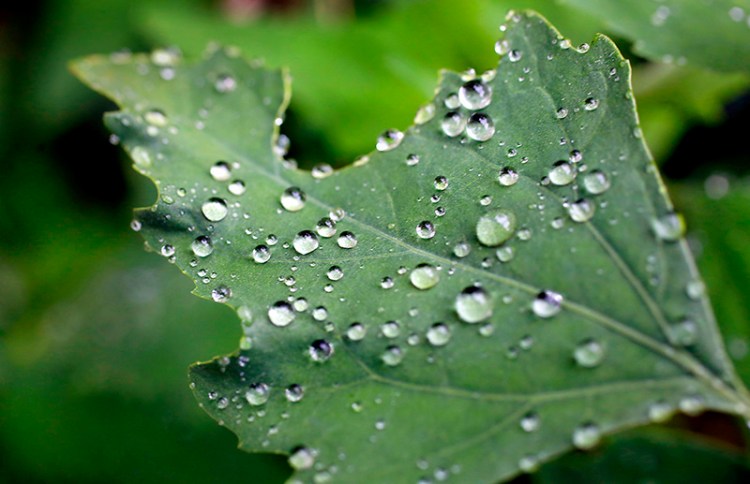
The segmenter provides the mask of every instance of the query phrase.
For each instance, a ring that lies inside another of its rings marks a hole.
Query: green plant
[[[417,125],[406,133],[387,131],[378,141],[378,151],[335,173],[326,165],[315,166],[312,176],[283,161],[277,122],[289,98],[284,74],[244,63],[230,51],[218,50],[196,65],[184,64],[170,51],[78,62],[77,73],[117,102],[123,111],[107,116],[107,123],[136,162],[136,168],[156,181],[161,199],[152,209],[139,210],[136,222],[150,245],[196,280],[197,294],[234,306],[245,330],[239,354],[194,367],[191,375],[197,398],[210,414],[235,431],[247,449],[288,452],[300,478],[369,478],[415,480],[430,475],[489,481],[536,469],[540,462],[572,447],[592,448],[603,434],[629,426],[668,419],[678,408],[689,415],[709,408],[748,416],[748,394],[725,354],[704,291],[683,238],[682,220],[673,211],[641,138],[629,84],[629,68],[606,37],[575,49],[535,15],[516,15],[496,48],[504,56],[497,70],[482,76],[445,74],[435,100],[417,113]]]

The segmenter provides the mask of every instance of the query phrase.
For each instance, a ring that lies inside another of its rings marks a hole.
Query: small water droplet
[[[268,385],[264,383],[253,383],[245,393],[245,397],[248,403],[253,406],[259,406],[265,404],[268,400],[270,393],[270,389]]]
[[[501,185],[506,186],[511,186],[516,184],[519,178],[519,174],[513,169],[509,167],[504,167],[506,168],[501,169],[498,176],[498,181]]]
[[[385,351],[381,355],[381,360],[388,366],[395,366],[399,365],[402,361],[404,357],[404,353],[400,346],[392,345],[387,347]]]
[[[356,322],[350,325],[347,330],[346,333],[347,338],[352,341],[359,341],[363,339],[366,335],[366,328],[362,323]]]
[[[210,167],[209,172],[212,178],[217,181],[227,181],[231,176],[231,168],[229,164],[225,161],[219,161]]]
[[[253,316],[252,309],[247,306],[243,305],[237,308],[236,312],[243,324],[243,326],[247,326],[252,322]]]
[[[208,236],[198,236],[191,244],[191,248],[194,254],[199,257],[206,257],[210,255],[213,251],[213,246],[211,240]]]
[[[479,110],[489,105],[492,97],[492,88],[480,80],[471,80],[462,85],[458,92],[459,101],[466,109],[473,110]]]
[[[312,317],[317,321],[321,321],[325,320],[328,316],[328,310],[323,306],[317,306],[312,312]]]
[[[164,112],[158,109],[153,109],[146,112],[143,117],[145,121],[152,126],[163,127],[167,125],[168,121],[167,117]]]
[[[514,49],[509,51],[508,56],[509,61],[514,62],[515,62],[519,61],[522,57],[522,52]]]
[[[296,252],[302,255],[306,255],[316,250],[319,246],[319,242],[316,235],[312,231],[304,230],[297,234],[293,240],[293,246]]]
[[[483,245],[492,247],[500,245],[512,236],[516,228],[516,218],[514,214],[508,210],[501,209],[489,213],[482,216],[477,223],[476,228],[476,234],[478,239]]]
[[[705,406],[704,402],[702,398],[696,395],[693,395],[685,397],[679,401],[679,407],[682,412],[689,416],[695,416],[701,413],[705,410]]]
[[[579,449],[583,450],[587,450],[592,448],[598,444],[601,438],[601,432],[598,426],[592,423],[586,423],[576,428],[573,433],[572,440],[574,446]]]
[[[450,340],[452,335],[450,328],[446,324],[438,322],[430,326],[426,333],[426,338],[429,343],[434,346],[443,346],[447,344]]]
[[[430,239],[434,237],[436,232],[434,225],[429,221],[422,221],[417,225],[416,229],[416,233],[419,238],[424,239]]]
[[[288,462],[291,467],[296,470],[303,470],[312,468],[315,463],[316,453],[314,450],[306,447],[298,447],[293,450],[288,459]]]
[[[555,185],[562,186],[572,183],[576,177],[577,171],[568,161],[561,160],[556,162],[548,173],[549,180]]]
[[[455,137],[463,133],[466,126],[466,118],[461,113],[453,111],[446,114],[441,123],[441,128],[444,134],[450,137]]]
[[[328,217],[324,217],[318,221],[315,228],[318,235],[325,238],[329,238],[336,234],[336,223],[332,219]]]
[[[231,75],[227,74],[219,74],[214,83],[214,89],[219,93],[226,93],[231,92],[235,90],[237,86],[237,82]]]
[[[257,263],[263,264],[269,260],[271,256],[271,252],[269,248],[265,245],[259,245],[254,248],[252,252],[252,256],[253,260]]]
[[[393,129],[387,130],[378,137],[376,144],[376,150],[383,152],[392,150],[399,146],[405,135],[400,131]]]
[[[574,350],[573,357],[578,365],[587,368],[592,368],[598,366],[604,358],[605,354],[605,348],[603,344],[593,339],[589,339],[580,343]]]
[[[228,209],[225,201],[219,198],[211,198],[203,204],[201,208],[202,213],[206,219],[212,222],[217,222],[223,220],[226,216],[228,212]]]
[[[588,199],[582,198],[568,205],[568,212],[571,219],[576,222],[581,223],[589,221],[593,216],[595,212],[595,204]]]
[[[285,395],[288,401],[294,403],[301,401],[304,396],[304,391],[303,387],[297,384],[293,384],[285,389]]]
[[[505,263],[510,262],[514,258],[515,252],[513,247],[508,246],[504,246],[496,249],[496,256],[500,261]]]
[[[473,324],[487,319],[493,314],[493,305],[492,300],[489,295],[483,288],[476,286],[469,286],[460,292],[455,301],[455,309],[460,319],[465,322]]]
[[[686,293],[690,299],[695,300],[699,300],[704,296],[705,292],[705,285],[702,281],[698,280],[694,280],[689,282],[686,286]]]
[[[675,345],[684,346],[689,346],[696,343],[698,335],[698,326],[694,321],[687,319],[668,326],[668,336],[671,343]]]
[[[278,327],[284,327],[293,322],[295,318],[295,314],[291,305],[285,301],[278,301],[268,308],[268,316],[271,323]]]
[[[443,190],[447,189],[449,183],[448,179],[444,176],[437,176],[434,181],[434,186],[436,190],[443,191]]]
[[[467,241],[457,242],[453,249],[454,256],[461,258],[465,257],[469,255],[471,251],[471,246]]]
[[[334,348],[333,344],[323,339],[319,339],[312,342],[309,348],[309,354],[312,360],[318,362],[325,362],[332,356],[334,352]]]
[[[522,417],[519,423],[522,430],[529,433],[538,430],[541,424],[541,420],[538,414],[534,412],[529,412]]]
[[[415,124],[420,125],[424,124],[431,120],[435,115],[436,109],[434,104],[429,103],[420,107],[417,112],[414,119]]]
[[[221,303],[225,302],[231,297],[232,293],[231,289],[225,286],[220,286],[211,291],[213,292],[211,294],[213,301]]]
[[[532,473],[539,469],[540,464],[537,456],[531,455],[525,455],[520,459],[518,463],[519,469],[523,472],[528,473]]]
[[[245,193],[246,189],[246,186],[243,180],[235,180],[229,184],[227,188],[230,193],[234,195],[239,196]]]
[[[420,160],[420,159],[419,155],[415,154],[409,154],[407,157],[405,162],[407,166],[414,166],[418,164]]]
[[[174,255],[175,253],[175,247],[170,244],[165,244],[160,248],[160,252],[162,256],[166,257],[170,257]]]
[[[380,284],[381,288],[386,289],[391,289],[394,285],[394,280],[390,277],[386,276],[381,280]]]
[[[337,241],[338,246],[345,249],[351,249],[357,246],[358,241],[356,237],[353,233],[348,231],[343,231],[340,235]]]
[[[565,108],[559,108],[556,112],[556,117],[559,119],[563,119],[567,117],[568,115],[568,110]]]
[[[679,240],[685,234],[685,225],[684,220],[680,214],[671,212],[659,218],[652,220],[651,225],[656,237],[661,240],[670,242]]]
[[[550,290],[546,290],[539,293],[532,303],[531,307],[533,312],[538,316],[544,318],[552,317],[560,312],[564,297],[560,294]]]
[[[440,279],[439,273],[436,268],[428,264],[419,264],[410,274],[410,281],[415,288],[422,290],[426,290],[436,286]]]
[[[495,126],[491,117],[484,113],[475,113],[470,116],[466,126],[466,133],[469,138],[481,142],[489,140],[495,133]]]
[[[610,186],[610,181],[606,174],[599,170],[592,170],[591,172],[584,176],[583,182],[584,186],[589,193],[596,195],[606,192]]]
[[[654,423],[662,423],[668,420],[674,415],[675,411],[674,407],[670,404],[665,401],[658,401],[651,404],[648,408],[648,416],[650,421]]]
[[[333,167],[329,164],[325,163],[319,163],[312,167],[311,171],[311,175],[316,179],[322,179],[327,177],[331,175],[334,171]]]
[[[590,97],[584,101],[584,109],[587,111],[592,111],[598,108],[599,104],[599,102],[596,98]]]
[[[399,323],[396,321],[388,321],[381,326],[381,333],[387,338],[395,338],[399,336],[401,328]]]
[[[296,212],[305,207],[306,195],[299,187],[288,187],[282,194],[280,198],[280,202],[284,209],[291,212]]]
[[[338,266],[331,266],[327,272],[326,274],[329,280],[333,281],[337,281],[343,278],[344,274],[343,270]]]

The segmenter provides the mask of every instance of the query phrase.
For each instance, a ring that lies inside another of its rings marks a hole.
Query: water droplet
[[[532,303],[531,307],[533,312],[538,316],[544,318],[552,317],[560,312],[563,300],[564,299],[562,295],[553,291],[546,290],[539,293]]]
[[[311,253],[319,247],[319,243],[316,235],[312,231],[304,230],[297,234],[293,240],[293,246],[296,252],[302,255],[305,255]]]
[[[541,424],[541,420],[538,414],[534,412],[529,412],[521,418],[519,424],[521,428],[526,432],[533,432],[539,429]]]
[[[460,105],[460,100],[457,94],[455,93],[451,93],[453,94],[448,95],[444,101],[444,103],[445,107],[452,110],[457,109]]]
[[[429,103],[420,107],[417,112],[414,119],[415,124],[420,125],[424,124],[431,120],[434,116],[436,111],[435,104]]]
[[[705,409],[705,405],[702,398],[696,395],[690,395],[692,396],[687,396],[680,400],[679,405],[680,410],[684,413],[689,416],[695,416],[701,413]]]
[[[383,152],[392,150],[399,146],[405,135],[400,131],[393,129],[389,129],[380,135],[377,140],[376,145],[376,150]]]
[[[705,292],[705,285],[702,281],[698,280],[694,280],[687,283],[686,292],[689,298],[693,300],[699,300],[704,296]]]
[[[329,238],[336,234],[336,222],[326,216],[318,221],[315,228],[318,235],[325,238]]]
[[[668,336],[671,343],[675,345],[684,346],[689,346],[696,343],[698,334],[698,326],[694,321],[687,319],[668,326]]]
[[[315,451],[306,447],[296,447],[292,452],[288,459],[288,462],[291,467],[296,470],[303,470],[312,468],[315,462],[316,455]]]
[[[231,289],[225,286],[220,286],[211,291],[213,292],[211,294],[213,301],[221,303],[225,302],[231,297],[232,293]]]
[[[267,262],[271,256],[271,252],[269,248],[265,245],[258,245],[253,249],[252,253],[252,257],[255,262],[261,264]]]
[[[555,185],[562,186],[567,185],[574,181],[577,171],[568,161],[560,160],[555,163],[548,174],[549,180]]]
[[[578,365],[587,368],[592,368],[598,366],[604,358],[605,354],[605,348],[603,344],[593,339],[588,339],[579,344],[574,350],[573,357]]]
[[[392,345],[387,347],[385,351],[381,355],[381,360],[388,366],[396,366],[400,364],[404,357],[404,353],[400,346]]]
[[[215,90],[219,93],[226,93],[231,92],[235,90],[237,86],[237,82],[231,75],[225,74],[219,74],[216,79],[214,85]]]
[[[461,258],[465,257],[469,255],[471,251],[471,246],[467,241],[463,241],[456,244],[453,249],[454,256]]]
[[[574,446],[579,449],[583,450],[587,450],[592,448],[599,443],[601,436],[601,432],[598,426],[592,423],[586,423],[576,428],[573,433],[572,440]]]
[[[584,102],[584,109],[587,111],[592,111],[598,108],[599,104],[598,100],[592,97],[588,97]]]
[[[210,255],[213,251],[213,246],[210,238],[206,236],[198,236],[191,244],[191,248],[194,254],[199,257],[206,257]]]
[[[291,212],[296,212],[305,207],[306,195],[299,187],[290,187],[283,192],[280,198],[280,202],[284,209]]]
[[[397,321],[388,321],[381,326],[381,333],[387,338],[395,338],[399,336],[401,327]]]
[[[669,241],[677,241],[685,234],[685,225],[684,220],[681,215],[674,213],[668,213],[660,218],[652,220],[651,225],[655,234],[660,240]]]
[[[470,286],[462,290],[456,298],[455,305],[455,309],[460,319],[465,322],[473,324],[487,319],[493,314],[493,304],[489,295],[483,288],[476,286]]]
[[[510,50],[508,54],[508,58],[510,62],[515,62],[519,61],[522,57],[522,52],[518,50]]]
[[[463,133],[466,126],[466,118],[458,112],[453,111],[446,114],[441,123],[441,128],[444,134],[450,137],[455,137]]]
[[[462,85],[458,92],[459,101],[466,109],[473,110],[479,110],[489,105],[492,97],[492,88],[480,80],[472,80]]]
[[[405,162],[407,166],[414,166],[418,164],[420,160],[420,159],[419,155],[413,154],[409,154],[411,155],[408,155]]]
[[[175,253],[175,247],[169,244],[166,244],[161,247],[160,252],[162,256],[166,257],[170,257],[174,255]]]
[[[334,352],[334,348],[333,344],[323,339],[319,339],[312,342],[309,348],[309,354],[312,360],[318,362],[325,362],[332,356]]]
[[[516,171],[509,167],[504,167],[506,168],[501,169],[498,176],[498,181],[501,185],[506,186],[511,186],[516,184],[519,178],[519,175]]]
[[[294,403],[301,401],[304,396],[304,391],[303,387],[297,384],[293,384],[285,389],[285,395],[288,401]]]
[[[507,54],[510,49],[509,47],[509,43],[507,39],[499,39],[495,44],[494,48],[496,53],[501,56]]]
[[[253,383],[245,393],[245,397],[247,401],[250,405],[257,406],[265,404],[268,400],[270,393],[270,389],[268,385],[264,383]]]
[[[593,170],[583,178],[583,182],[584,186],[589,193],[596,195],[606,192],[610,186],[610,181],[606,174],[599,170]]]
[[[568,110],[564,108],[559,108],[556,112],[556,116],[558,119],[562,119],[566,118],[568,114]]]
[[[212,178],[217,181],[227,181],[231,176],[231,167],[227,162],[223,161],[219,161],[212,165],[209,171]]]
[[[589,199],[582,198],[568,205],[568,212],[571,219],[576,222],[581,223],[589,221],[593,216],[595,212],[595,205]]]
[[[390,289],[394,286],[394,282],[392,278],[387,276],[381,280],[380,284],[381,288],[386,289]]]
[[[223,410],[227,408],[229,404],[229,400],[225,397],[222,397],[218,399],[217,403],[217,407],[219,410]]]
[[[312,317],[317,321],[321,321],[325,320],[328,316],[328,312],[326,308],[323,306],[317,306],[312,312]]]
[[[415,288],[422,290],[426,290],[436,286],[440,279],[439,273],[436,268],[428,264],[419,264],[410,274],[410,281]]]
[[[144,115],[144,120],[149,124],[153,126],[163,127],[167,125],[168,121],[167,117],[163,111],[157,109],[153,109],[148,111]]]
[[[436,232],[434,225],[429,221],[422,221],[417,225],[416,229],[416,233],[419,238],[424,239],[429,239],[433,238]]]
[[[244,194],[246,190],[246,186],[243,180],[235,180],[228,185],[228,191],[232,194],[238,196]]]
[[[522,472],[528,473],[532,473],[539,469],[540,464],[537,456],[531,455],[526,455],[520,459],[518,464],[519,468]]]
[[[484,215],[478,221],[476,227],[476,234],[478,239],[483,245],[492,247],[497,246],[508,240],[513,234],[516,228],[516,218],[514,214],[508,210],[501,209]]]
[[[358,341],[362,340],[365,336],[367,331],[365,326],[359,322],[355,322],[350,325],[347,329],[346,334],[347,338],[352,341]]]
[[[326,274],[329,280],[333,281],[337,281],[343,278],[344,274],[343,270],[338,266],[334,266],[330,267]]]
[[[515,252],[513,247],[508,246],[504,246],[496,249],[496,257],[502,262],[510,262],[514,258]]]
[[[661,423],[665,422],[671,418],[675,411],[674,407],[670,404],[665,401],[658,401],[648,406],[648,416],[650,421],[654,423]]]
[[[340,235],[337,241],[338,246],[345,249],[350,249],[356,247],[358,242],[356,237],[353,233],[348,231],[343,231]]]
[[[333,168],[330,164],[324,163],[314,165],[311,170],[311,174],[314,178],[318,179],[322,179],[327,177],[333,174]]]
[[[306,299],[302,297],[296,299],[293,303],[293,307],[295,311],[300,312],[306,311],[309,305],[307,299]]]
[[[479,141],[487,141],[494,135],[495,131],[494,123],[491,117],[484,113],[475,113],[470,116],[466,126],[466,132],[469,138]]]
[[[252,321],[253,317],[252,310],[247,306],[243,305],[237,308],[236,312],[238,316],[244,325],[249,325]]]
[[[437,176],[434,181],[434,186],[436,190],[438,190],[442,191],[446,189],[447,189],[449,183],[448,179],[444,176]]]
[[[447,344],[451,338],[451,330],[446,324],[442,323],[435,323],[427,330],[426,335],[427,340],[431,345],[436,346],[443,346]]]
[[[278,301],[268,308],[268,315],[269,319],[272,324],[278,327],[284,327],[292,323],[295,318],[295,314],[291,305],[285,301]]]
[[[211,198],[203,204],[201,208],[202,213],[206,219],[212,222],[217,222],[223,220],[226,216],[228,212],[228,209],[225,201],[219,198]]]

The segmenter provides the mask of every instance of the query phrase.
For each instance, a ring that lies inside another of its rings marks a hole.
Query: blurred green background
[[[227,478],[251,482],[281,482],[290,474],[283,456],[249,455],[236,450],[236,438],[204,415],[188,392],[186,370],[190,363],[235,350],[241,329],[229,309],[190,296],[191,283],[157,256],[145,253],[140,238],[129,229],[132,207],[151,204],[156,192],[147,180],[136,175],[103,128],[100,116],[114,106],[79,83],[67,70],[67,61],[87,54],[177,46],[186,58],[197,58],[210,41],[239,46],[247,57],[264,59],[270,67],[289,66],[294,80],[294,94],[283,130],[292,140],[290,155],[306,167],[321,161],[341,165],[372,149],[376,136],[386,128],[407,128],[418,106],[430,99],[440,68],[485,70],[494,66],[498,27],[509,8],[533,8],[539,11],[576,43],[588,42],[603,27],[596,15],[557,5],[552,0],[411,0],[285,0],[50,0],[0,6],[0,147],[3,165],[0,187],[0,482],[226,482]],[[750,381],[750,309],[744,296],[750,284],[750,149],[746,139],[750,118],[750,77],[649,62],[632,54],[628,40],[614,38],[634,67],[634,86],[646,140],[662,169],[678,209],[686,214],[691,242],[705,278],[730,351],[745,381]],[[636,481],[671,468],[671,462],[694,462],[669,478],[704,476],[729,482],[747,477],[745,426],[729,417],[710,414],[694,419],[678,418],[667,427],[613,437],[592,456],[573,455],[523,480]]]

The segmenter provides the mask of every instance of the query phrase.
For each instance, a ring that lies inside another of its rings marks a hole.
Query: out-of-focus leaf
[[[750,72],[750,0],[744,0],[589,0],[561,0],[564,2],[600,19],[614,31],[634,41],[634,47],[637,52],[650,59],[672,63],[693,65],[728,72],[737,71]]]
[[[434,101],[407,133],[387,132],[379,141],[379,151],[340,171],[311,174],[284,164],[275,148],[279,118],[288,101],[287,78],[280,72],[263,70],[218,50],[196,65],[161,56],[94,57],[76,64],[75,69],[91,86],[115,100],[122,109],[105,119],[135,161],[137,170],[153,179],[159,188],[159,203],[137,214],[147,243],[196,281],[196,294],[231,305],[243,321],[245,336],[239,353],[193,367],[191,374],[197,399],[211,415],[239,435],[243,449],[288,453],[300,479],[385,480],[458,475],[469,482],[508,478],[570,448],[592,448],[604,433],[665,418],[679,408],[690,413],[709,408],[742,413],[747,411],[747,395],[726,357],[705,296],[685,289],[698,278],[672,208],[639,135],[629,82],[630,69],[609,40],[601,36],[580,51],[572,48],[538,15],[511,16],[498,69],[480,78],[446,73]]]

